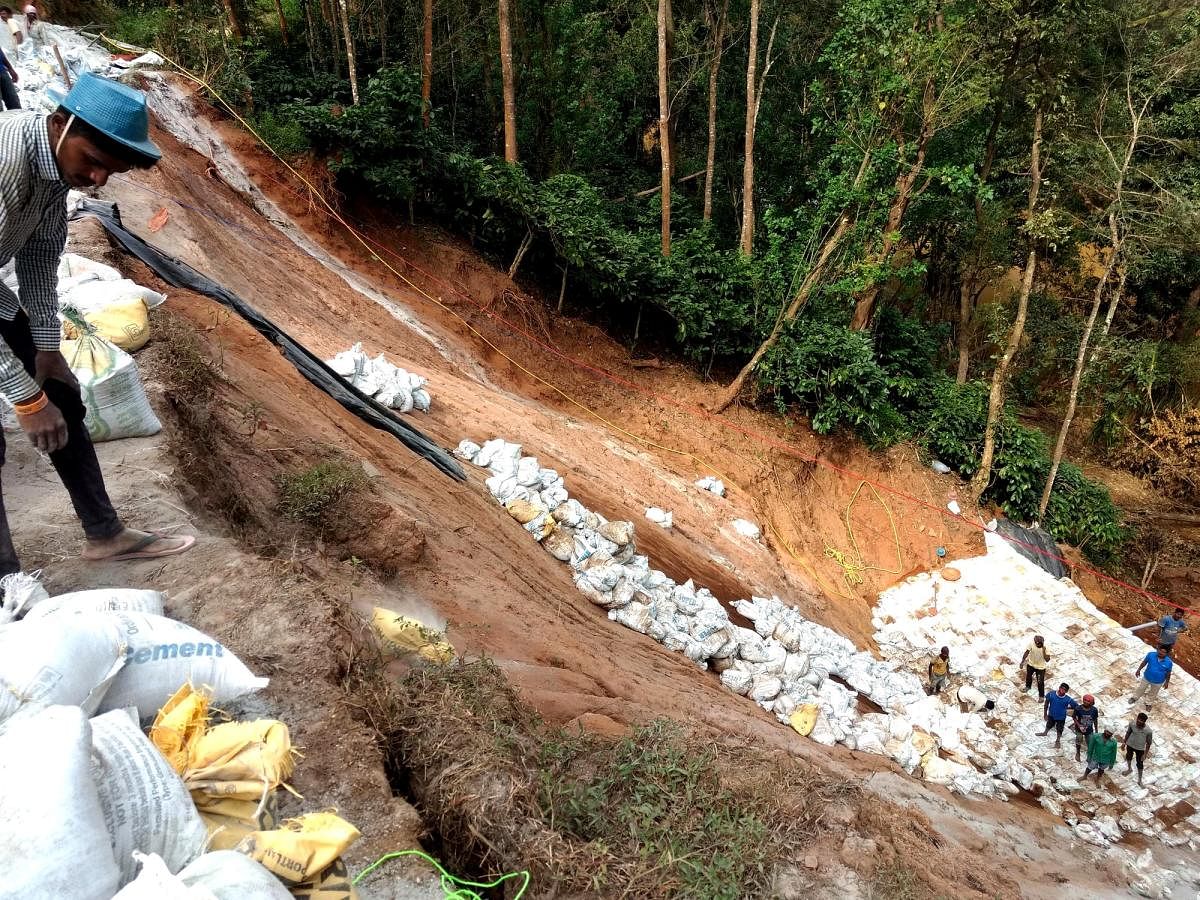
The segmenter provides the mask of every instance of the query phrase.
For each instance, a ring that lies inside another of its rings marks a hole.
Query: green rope
[[[530,883],[530,875],[527,870],[503,875],[489,883],[482,883],[456,877],[447,872],[439,862],[422,851],[413,849],[388,853],[378,859],[353,878],[353,884],[357,884],[370,873],[388,861],[405,856],[416,856],[423,859],[437,869],[441,876],[441,886],[447,900],[484,900],[483,895],[468,888],[492,889],[511,879],[524,878],[523,882],[513,900],[521,900]]]

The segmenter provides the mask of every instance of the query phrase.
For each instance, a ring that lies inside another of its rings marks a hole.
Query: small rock
[[[811,871],[816,871],[819,866],[818,858],[812,854],[804,856],[803,864],[805,868]]]

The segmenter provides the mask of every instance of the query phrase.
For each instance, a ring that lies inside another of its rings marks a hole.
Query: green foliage
[[[660,719],[615,742],[580,734],[562,733],[542,745],[537,766],[539,777],[539,801],[544,816],[565,834],[622,856],[636,876],[612,880],[639,885],[639,895],[722,899],[756,896],[769,886],[773,864],[812,824],[800,810],[783,817],[780,802],[769,797],[779,789],[757,790],[744,785],[738,792],[724,784],[718,755],[709,743],[691,741],[679,725]],[[602,893],[612,876],[597,872],[595,889]],[[799,785],[791,784],[788,790],[799,791]]]
[[[303,471],[280,475],[277,480],[278,504],[280,512],[287,517],[317,528],[326,528],[341,510],[341,504],[368,483],[366,477],[359,466],[339,460],[323,462]]]
[[[285,159],[297,157],[307,152],[311,146],[309,138],[302,125],[295,120],[267,110],[252,122],[255,130],[266,144]]]

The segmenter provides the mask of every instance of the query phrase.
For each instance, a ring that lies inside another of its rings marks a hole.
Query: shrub
[[[280,512],[288,517],[320,529],[330,526],[343,501],[366,485],[366,477],[360,468],[347,462],[335,460],[320,463],[300,472],[281,475],[277,480]]]

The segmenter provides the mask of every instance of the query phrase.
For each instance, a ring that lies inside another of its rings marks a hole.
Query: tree
[[[235,41],[241,42],[244,38],[244,31],[240,19],[232,0],[222,0],[223,7],[225,11],[229,25],[231,34]]]
[[[504,132],[505,160],[510,164],[518,163],[518,151],[516,127],[516,108],[510,20],[509,0],[498,0],[499,32],[502,80]]]
[[[717,138],[718,84],[720,64],[723,51],[724,36],[727,20],[729,0],[722,0],[722,6],[716,22],[713,43],[713,52],[709,70],[708,95],[708,136],[704,188],[703,211],[703,221],[711,221],[712,214],[713,181],[714,175]]]
[[[422,83],[421,88],[423,125],[427,130],[430,125],[430,112],[433,54],[433,0],[423,0],[423,43],[422,66]]]
[[[274,0],[274,4],[277,15],[282,43],[287,46],[289,42],[287,26],[281,0]]]
[[[658,135],[661,165],[661,250],[663,257],[671,254],[671,189],[672,167],[670,112],[669,57],[672,16],[670,0],[658,0],[657,25],[657,71],[659,112]]]
[[[1088,350],[1108,282],[1124,255],[1127,226],[1125,222],[1125,185],[1134,166],[1135,155],[1144,136],[1144,126],[1153,101],[1184,73],[1189,61],[1173,48],[1167,56],[1151,65],[1153,80],[1140,98],[1135,99],[1134,60],[1128,60],[1124,72],[1123,111],[1128,117],[1119,123],[1119,131],[1123,136],[1124,146],[1115,148],[1110,141],[1107,118],[1108,94],[1102,95],[1095,128],[1096,144],[1102,149],[1107,179],[1111,184],[1107,213],[1108,244],[1105,265],[1094,290],[1089,313],[1081,337],[1070,384],[1067,407],[1059,429],[1050,469],[1039,503],[1039,516],[1044,516],[1051,496],[1077,406],[1080,387],[1088,360]],[[1103,330],[1106,335],[1116,311],[1125,280],[1125,268],[1122,264],[1120,286],[1114,293]]]
[[[350,25],[347,0],[335,0],[339,9],[345,45],[352,99],[353,105],[358,105],[359,99],[357,76],[357,66],[354,40]]]
[[[997,435],[1003,415],[1004,399],[1011,363],[1019,348],[1024,331],[1038,258],[1038,243],[1040,238],[1036,225],[1039,193],[1046,162],[1042,153],[1045,99],[1038,102],[1034,115],[1030,171],[1030,185],[1027,198],[1025,229],[1029,246],[1018,299],[1016,314],[1005,349],[993,372],[980,462],[970,484],[970,492],[976,503],[988,486],[994,458]]]
[[[772,64],[772,52],[778,21],[772,27],[761,76],[757,74],[758,62],[758,32],[761,0],[751,0],[749,42],[746,85],[746,110],[744,136],[743,195],[743,213],[739,246],[745,257],[752,254],[755,225],[754,188],[755,175],[754,152],[757,126],[763,88]]]

